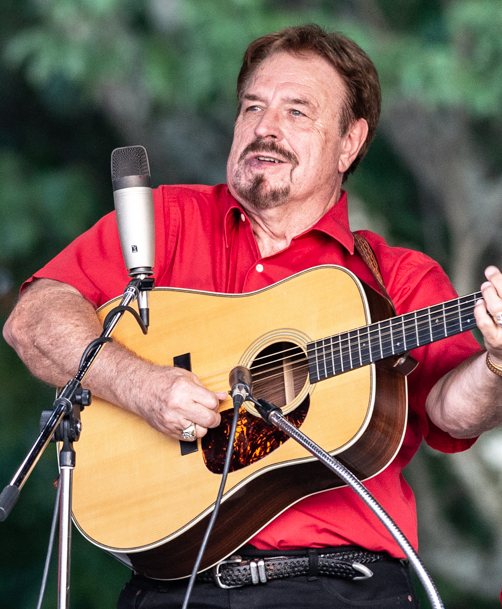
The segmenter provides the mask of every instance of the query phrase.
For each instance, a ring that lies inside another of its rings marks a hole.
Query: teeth
[[[280,161],[276,159],[268,157],[258,156],[260,157],[257,157],[258,160],[263,161],[269,162],[280,163]]]

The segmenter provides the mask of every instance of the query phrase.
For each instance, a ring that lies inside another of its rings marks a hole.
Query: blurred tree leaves
[[[86,230],[91,220],[96,194],[88,168],[72,166],[56,169],[43,169],[30,166],[23,157],[12,152],[4,152],[0,157],[0,182],[5,185],[2,194],[2,204],[0,208],[0,259],[9,264],[14,264],[17,259],[31,255],[34,249],[47,249],[46,242],[56,237],[60,244],[68,243],[77,234]]]
[[[288,25],[313,21],[353,37],[371,56],[380,72],[384,93],[384,112],[381,126],[368,156],[347,185],[364,202],[371,217],[386,216],[392,243],[416,246],[437,258],[452,272],[460,292],[476,288],[487,254],[492,262],[500,259],[502,128],[502,6],[499,0],[147,0],[140,3],[129,0],[4,0],[0,35],[0,310],[5,317],[21,282],[112,207],[109,167],[110,152],[116,146],[143,143],[148,149],[155,182],[222,182],[236,108],[235,81],[244,49],[253,38]],[[48,451],[23,491],[20,502],[2,529],[2,548],[17,548],[0,556],[0,595],[10,607],[33,607],[54,496],[51,485],[56,473],[53,450]],[[52,402],[52,389],[30,378],[11,349],[0,342],[0,382],[4,390],[0,415],[0,463],[5,483],[13,473],[36,435],[38,413]],[[75,534],[72,607],[111,607],[128,570]],[[420,493],[443,514],[429,518],[436,541],[445,522],[468,519],[473,510],[455,510],[456,504],[475,505],[480,500],[460,470],[449,476],[448,495],[441,498],[441,484],[420,485],[444,457],[437,457],[413,473]],[[496,534],[496,517],[478,508],[469,528],[470,541],[477,535],[488,561],[500,558],[500,534]],[[468,580],[440,570],[449,597],[458,609],[474,606],[472,600],[457,590]],[[483,570],[478,560],[471,570],[494,580],[498,562]],[[476,606],[496,606],[477,597]],[[429,486],[440,490],[428,496]],[[491,581],[491,591],[501,582]],[[456,530],[449,540],[461,537]]]

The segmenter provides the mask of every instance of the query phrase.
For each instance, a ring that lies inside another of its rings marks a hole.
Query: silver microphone
[[[150,170],[147,154],[144,146],[131,146],[114,149],[111,156],[111,169],[116,215],[122,251],[126,267],[131,277],[139,275],[153,275],[155,252],[155,229],[153,200]]]

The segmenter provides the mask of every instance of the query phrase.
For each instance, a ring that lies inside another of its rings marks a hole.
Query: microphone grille
[[[146,150],[143,146],[134,146],[124,147],[113,150],[111,158],[111,167],[112,179],[114,182],[123,178],[131,176],[137,176],[150,177],[150,170],[148,158]]]

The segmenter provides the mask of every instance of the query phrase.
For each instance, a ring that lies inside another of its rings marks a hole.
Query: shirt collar
[[[354,238],[349,226],[347,195],[342,189],[340,200],[323,216],[319,220],[316,224],[300,235],[294,238],[297,239],[313,230],[322,232],[336,240],[347,249],[351,256],[354,252]],[[225,240],[226,247],[229,247],[229,236],[230,232],[241,219],[241,213],[247,217],[245,212],[241,205],[235,200],[227,189],[227,197],[224,226]]]

